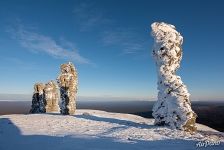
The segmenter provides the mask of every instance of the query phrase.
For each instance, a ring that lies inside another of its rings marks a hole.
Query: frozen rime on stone
[[[153,49],[153,56],[156,62],[157,71],[158,77],[158,98],[157,102],[153,105],[153,114],[152,114],[155,119],[155,125],[168,125],[172,128],[193,132],[196,130],[195,123],[197,115],[193,112],[191,108],[191,104],[189,98],[190,94],[188,92],[187,88],[181,80],[180,76],[176,76],[176,71],[180,66],[180,62],[182,58],[182,51],[181,46],[183,42],[183,38],[180,33],[176,31],[175,26],[161,22],[161,23],[156,22],[151,25],[152,31],[152,36],[154,37],[155,43]]]
[[[58,88],[57,84],[53,81],[48,82],[46,85],[45,83],[44,94],[44,99],[46,100],[46,104],[45,109],[46,107],[46,112],[59,112],[60,108],[59,107],[58,101],[59,103],[59,95]]]
[[[40,83],[36,83],[34,86],[34,91],[32,99],[32,104],[31,108],[30,113],[45,113],[46,111],[45,107],[46,103],[46,102],[43,95],[44,84]]]
[[[70,62],[66,64],[62,64],[60,68],[61,70],[61,72],[58,78],[57,79],[60,89],[61,105],[61,111],[60,109],[61,114],[68,115],[72,115],[75,113],[76,107],[76,100],[77,86],[78,82],[76,69],[75,69],[74,65]]]

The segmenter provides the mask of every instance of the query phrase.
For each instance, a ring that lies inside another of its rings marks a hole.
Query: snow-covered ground
[[[8,115],[0,116],[0,150],[76,150],[103,150],[107,149],[112,150],[116,149],[117,150],[151,150],[155,149],[158,150],[162,149],[167,150],[176,150],[207,149],[215,149],[224,150],[224,134],[208,127],[203,125],[197,124],[198,131],[195,135],[188,134],[178,130],[172,130],[168,127],[156,126],[153,125],[153,119],[147,119],[135,115],[116,113],[112,113],[95,110],[77,110],[76,115],[74,116],[63,116],[59,114],[50,114]],[[201,141],[201,144],[206,141],[211,143],[213,142],[217,145],[209,146],[209,145],[197,148],[197,144]]]

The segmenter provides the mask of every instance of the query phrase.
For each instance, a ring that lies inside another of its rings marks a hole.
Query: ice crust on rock
[[[75,69],[74,65],[70,62],[66,64],[62,64],[60,68],[61,70],[61,72],[57,79],[58,85],[59,83],[60,91],[60,95],[62,103],[61,104],[61,111],[60,109],[61,114],[68,115],[72,115],[75,113],[76,107],[76,100],[77,86],[78,82],[76,69]]]
[[[191,108],[191,105],[187,88],[182,81],[180,77],[176,75],[176,70],[180,67],[180,63],[182,58],[182,50],[181,46],[183,42],[183,38],[180,33],[176,31],[175,26],[162,22],[160,23],[156,22],[151,25],[152,31],[152,35],[154,38],[154,45],[152,54],[156,62],[157,71],[158,77],[158,98],[157,102],[153,105],[153,114],[152,114],[155,119],[155,125],[168,125],[174,128],[192,132],[196,130],[195,122],[196,120],[196,115]]]
[[[44,90],[43,92],[45,85],[42,83],[36,83],[34,86],[34,92],[32,98],[32,104],[31,108],[30,113],[45,113],[46,111],[45,107],[46,103],[45,99],[44,98]]]
[[[52,80],[50,81],[46,84],[45,83],[44,94],[44,99],[46,100],[46,104],[45,109],[46,107],[46,112],[59,112],[60,108],[59,107],[59,94],[58,89],[59,89],[57,84]]]

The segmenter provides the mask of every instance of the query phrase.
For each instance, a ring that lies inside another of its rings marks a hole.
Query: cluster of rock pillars
[[[75,113],[76,107],[75,98],[76,100],[77,86],[78,81],[77,78],[77,73],[74,65],[70,62],[66,64],[62,64],[60,68],[61,72],[57,79],[57,84],[56,82],[52,80],[49,82],[45,84],[41,83],[36,83],[34,86],[34,91],[32,99],[32,104],[31,108],[30,113],[34,113],[59,112],[60,109],[61,114],[66,115],[72,115]],[[59,108],[59,105],[59,97],[61,100],[61,104]]]
[[[190,132],[195,132],[196,128],[195,124],[197,115],[193,111],[191,108],[191,105],[187,88],[182,81],[180,77],[176,75],[176,71],[180,66],[180,62],[182,58],[182,50],[181,46],[183,42],[183,38],[179,32],[177,32],[175,26],[162,22],[156,22],[151,25],[152,31],[152,35],[154,38],[153,56],[156,62],[157,71],[158,77],[158,98],[157,102],[153,105],[153,114],[152,114],[155,119],[155,125],[167,125],[174,129],[178,129]],[[51,81],[45,84],[41,83],[36,83],[34,86],[34,92],[32,102],[32,107],[29,113],[59,112],[59,108],[60,110],[61,114],[66,115],[74,115],[76,108],[76,104],[77,82],[77,73],[75,67],[71,62],[61,65],[61,72],[57,79],[57,84],[55,81]],[[61,103],[60,108],[59,105],[59,99],[61,99]]]

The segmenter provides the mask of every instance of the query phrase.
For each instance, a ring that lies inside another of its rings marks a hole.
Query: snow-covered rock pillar
[[[180,76],[176,76],[176,70],[180,67],[180,63],[182,58],[182,50],[181,46],[183,42],[183,38],[180,33],[176,31],[175,26],[161,22],[161,23],[156,22],[151,25],[152,31],[152,36],[154,37],[155,43],[153,49],[153,56],[156,62],[157,71],[158,75],[158,98],[157,102],[153,105],[153,114],[152,114],[155,119],[155,125],[168,125],[174,128],[183,130],[191,132],[194,132],[196,129],[195,123],[197,115],[193,112],[191,108],[191,104],[189,98],[190,94],[188,92],[187,88],[181,80]]]
[[[61,114],[68,115],[72,115],[75,113],[76,107],[76,100],[77,86],[78,82],[76,69],[75,69],[74,65],[70,62],[69,63],[61,65],[61,73],[58,78],[57,80],[60,88],[60,95],[62,103],[61,104]]]
[[[57,84],[53,81],[48,82],[46,85],[45,83],[44,94],[44,98],[46,101],[46,112],[59,112],[60,108],[59,110],[59,103],[58,105],[59,99],[59,95],[58,88]]]
[[[44,84],[40,83],[36,83],[34,86],[34,91],[32,99],[32,104],[31,108],[30,113],[45,113],[46,111],[45,107],[46,103],[46,102],[43,95]]]

